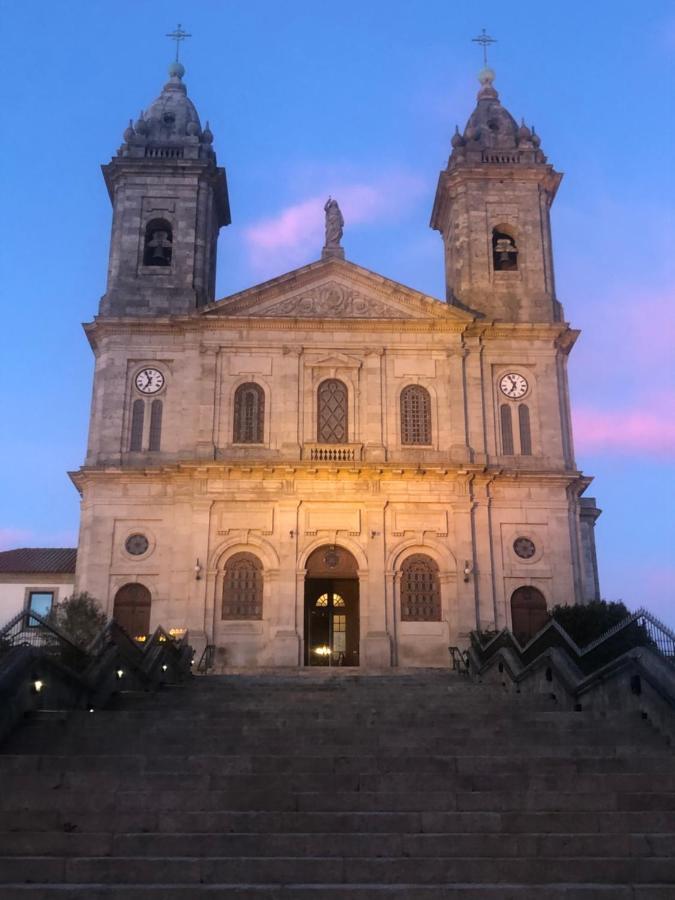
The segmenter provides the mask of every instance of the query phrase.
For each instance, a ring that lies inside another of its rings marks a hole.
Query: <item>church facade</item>
[[[368,667],[447,665],[449,645],[466,645],[470,630],[510,627],[524,639],[538,628],[547,609],[558,603],[584,602],[599,596],[593,533],[597,510],[574,460],[566,367],[577,333],[566,323],[555,293],[549,211],[561,177],[547,161],[534,130],[517,124],[501,104],[489,69],[482,70],[477,105],[464,131],[455,133],[447,166],[440,174],[431,220],[444,245],[447,295],[441,302],[344,259],[341,214],[335,200],[326,204],[326,243],[320,260],[234,295],[215,301],[216,246],[219,229],[230,222],[227,181],[213,151],[213,136],[187,96],[181,63],[174,63],[159,98],[124,133],[124,144],[103,171],[113,208],[108,284],[97,317],[84,327],[96,359],[89,439],[85,464],[71,476],[82,497],[76,588],[89,591],[134,635],[156,627],[188,631],[195,649],[214,644],[219,662],[232,666],[358,665]]]

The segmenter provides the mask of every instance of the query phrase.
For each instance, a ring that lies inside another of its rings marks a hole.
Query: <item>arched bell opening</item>
[[[359,586],[357,561],[350,552],[339,546],[327,545],[313,551],[307,559],[306,567],[304,601],[304,619],[305,637],[304,664],[308,666],[332,667],[359,666]]]

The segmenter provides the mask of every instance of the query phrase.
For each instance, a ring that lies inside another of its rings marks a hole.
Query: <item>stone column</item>
[[[361,614],[367,609],[368,615],[367,630],[363,637],[361,655],[362,664],[370,668],[390,667],[392,663],[392,652],[390,630],[388,621],[387,598],[385,591],[385,518],[386,500],[371,504],[366,504],[365,527],[365,534],[367,545],[368,573],[359,573],[359,598]]]
[[[449,412],[451,427],[450,460],[456,463],[463,464],[471,462],[467,425],[467,400],[465,388],[465,359],[468,352],[463,346],[448,351],[449,385]]]
[[[278,503],[276,510],[277,521],[274,528],[278,536],[278,547],[280,559],[280,566],[275,585],[276,599],[276,617],[272,624],[273,633],[270,641],[269,660],[272,666],[298,666],[300,662],[300,649],[301,637],[298,631],[296,582],[299,502],[291,500]]]
[[[372,462],[380,462],[385,460],[384,432],[384,403],[382,369],[384,357],[384,347],[366,350],[364,377],[363,403],[364,407],[362,418],[364,429],[362,438],[364,443],[364,460]]]
[[[465,360],[467,426],[468,442],[472,452],[473,462],[480,464],[485,464],[487,460],[487,453],[485,433],[485,416],[483,390],[482,358],[483,348],[479,337],[467,338],[468,353]]]

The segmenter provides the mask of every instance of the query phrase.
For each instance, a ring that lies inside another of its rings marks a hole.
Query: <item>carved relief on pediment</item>
[[[407,313],[372,297],[368,297],[339,284],[330,284],[315,289],[311,293],[288,298],[259,311],[258,315],[262,317],[343,318],[410,318]]]

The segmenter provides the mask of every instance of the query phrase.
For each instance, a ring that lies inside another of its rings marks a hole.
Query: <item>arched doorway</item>
[[[359,586],[356,560],[350,552],[340,547],[328,545],[314,551],[307,560],[305,583],[305,666],[359,666]]]
[[[545,626],[549,618],[546,601],[542,593],[536,588],[529,586],[522,586],[515,590],[511,598],[512,633],[521,644],[525,643]]]
[[[139,583],[129,583],[120,588],[115,595],[113,611],[113,618],[133,638],[149,634],[150,628],[151,596],[150,591],[143,585]]]

